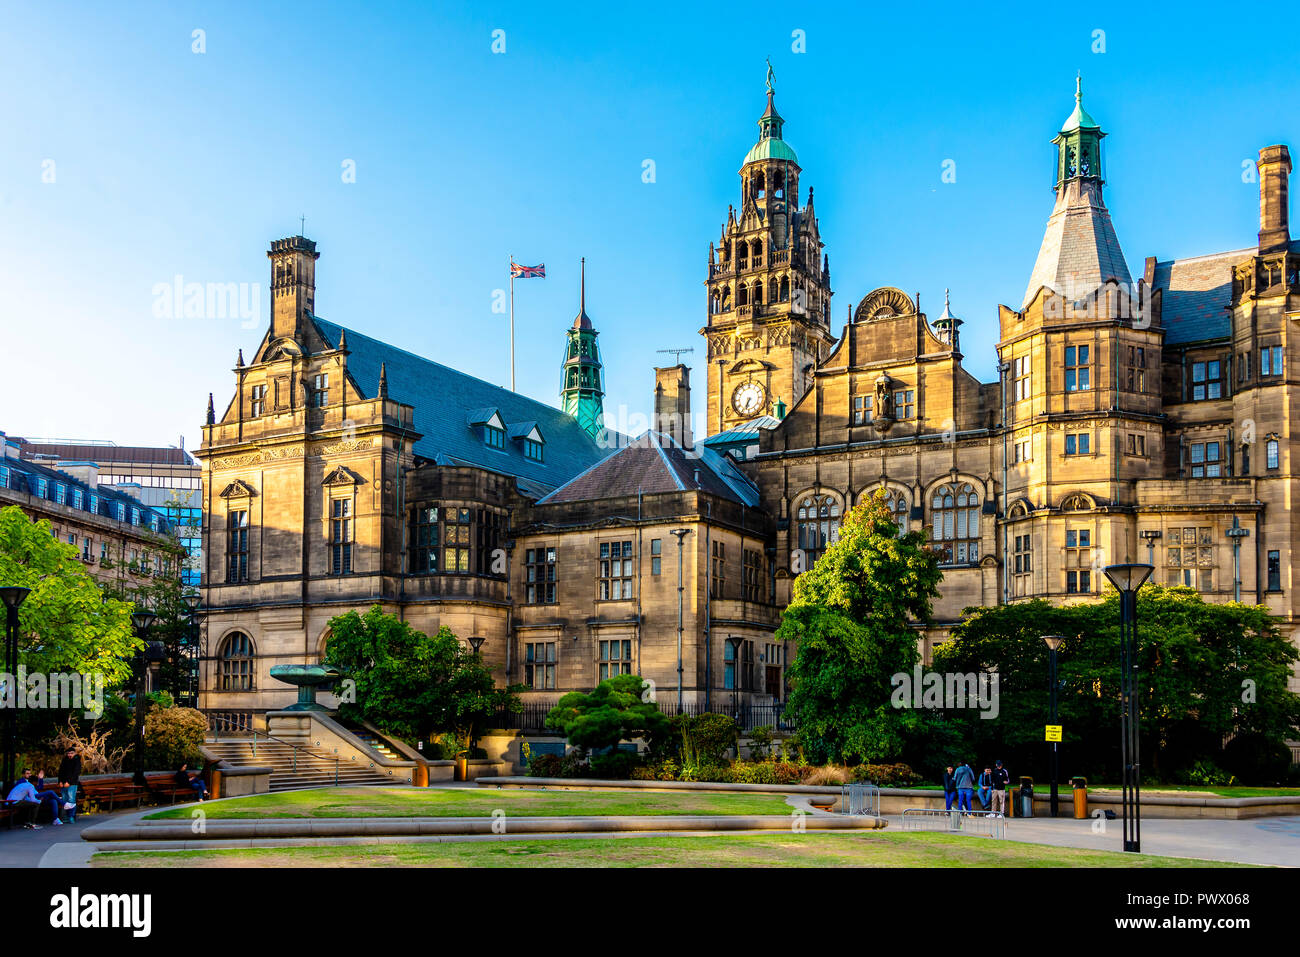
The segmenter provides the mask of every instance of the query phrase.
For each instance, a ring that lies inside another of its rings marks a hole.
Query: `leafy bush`
[[[1209,760],[1200,760],[1179,774],[1182,783],[1191,785],[1212,786],[1222,786],[1234,784],[1237,780],[1234,776]]]
[[[175,707],[169,708],[153,707],[146,716],[144,726],[145,763],[147,767],[154,769],[176,769],[183,763],[201,767],[203,760],[201,746],[208,728],[206,717],[196,709]]]
[[[611,753],[593,756],[590,761],[591,774],[596,778],[621,780],[630,778],[634,769],[639,766],[640,760],[637,754],[624,751],[615,751]]]
[[[683,739],[683,758],[689,752],[693,752],[695,759],[702,763],[720,764],[725,761],[728,750],[736,745],[739,733],[735,720],[725,715],[714,713],[706,713],[696,716],[681,714],[671,719],[672,730]]]
[[[588,763],[583,757],[581,749],[569,751],[562,759],[559,776],[569,778],[585,777],[589,775],[590,767]]]
[[[551,754],[531,755],[528,767],[528,775],[534,777],[556,778],[562,776],[563,764],[562,758],[558,755]]]
[[[750,754],[752,759],[762,761],[768,758],[773,740],[774,725],[763,725],[754,728],[749,732],[750,744]]]
[[[894,764],[863,764],[854,768],[852,774],[853,780],[857,782],[868,782],[880,787],[906,788],[918,784],[923,779],[909,765],[901,763]]]
[[[1246,785],[1277,785],[1285,779],[1291,764],[1290,750],[1284,743],[1256,734],[1243,734],[1232,739],[1224,748],[1222,762],[1224,768]]]

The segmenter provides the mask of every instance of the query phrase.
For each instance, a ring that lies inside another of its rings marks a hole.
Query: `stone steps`
[[[406,784],[409,774],[389,773],[388,769],[347,759],[336,760],[323,754],[299,750],[287,744],[273,741],[258,741],[255,750],[251,741],[219,741],[204,745],[213,756],[234,766],[259,766],[271,768],[270,789],[275,791],[307,787],[375,785],[384,784]]]

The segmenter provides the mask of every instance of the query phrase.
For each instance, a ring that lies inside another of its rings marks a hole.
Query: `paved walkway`
[[[1281,866],[1300,867],[1300,815],[1237,820],[1196,819],[1144,819],[1141,824],[1141,846],[1144,854]],[[1121,820],[1105,821],[1104,833],[1094,833],[1093,826],[1104,822],[1093,819],[1080,821],[1071,818],[1035,818],[1029,819],[1007,819],[1006,839],[1031,843],[1099,850],[1122,851],[1122,824]],[[902,816],[886,815],[891,831],[902,831]]]
[[[90,846],[79,837],[82,830],[94,824],[102,823],[115,815],[97,814],[92,816],[79,816],[76,821],[60,826],[45,823],[40,830],[29,830],[16,825],[12,830],[0,825],[0,868],[34,868],[40,865],[42,859],[51,848],[61,845],[75,847]]]

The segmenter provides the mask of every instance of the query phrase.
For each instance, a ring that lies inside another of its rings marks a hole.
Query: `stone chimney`
[[[1285,250],[1289,244],[1288,199],[1288,180],[1292,167],[1288,148],[1284,145],[1274,145],[1260,149],[1257,167],[1259,172],[1260,212],[1259,249],[1260,254]]]
[[[655,369],[656,379],[654,398],[654,413],[652,424],[653,429],[671,436],[684,448],[689,449],[693,447],[691,423],[689,367],[679,364],[675,366]]]

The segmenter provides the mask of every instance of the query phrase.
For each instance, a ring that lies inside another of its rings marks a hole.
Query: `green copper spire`
[[[597,341],[597,333],[585,311],[585,258],[583,258],[581,273],[580,310],[567,334],[565,358],[562,365],[562,382],[561,395],[563,411],[574,417],[585,431],[595,439],[603,427],[603,406],[602,369]]]
[[[1102,182],[1101,140],[1105,135],[1100,126],[1082,106],[1081,75],[1076,80],[1075,107],[1052,142],[1058,146],[1056,188],[1060,187],[1065,181],[1077,178]]]

